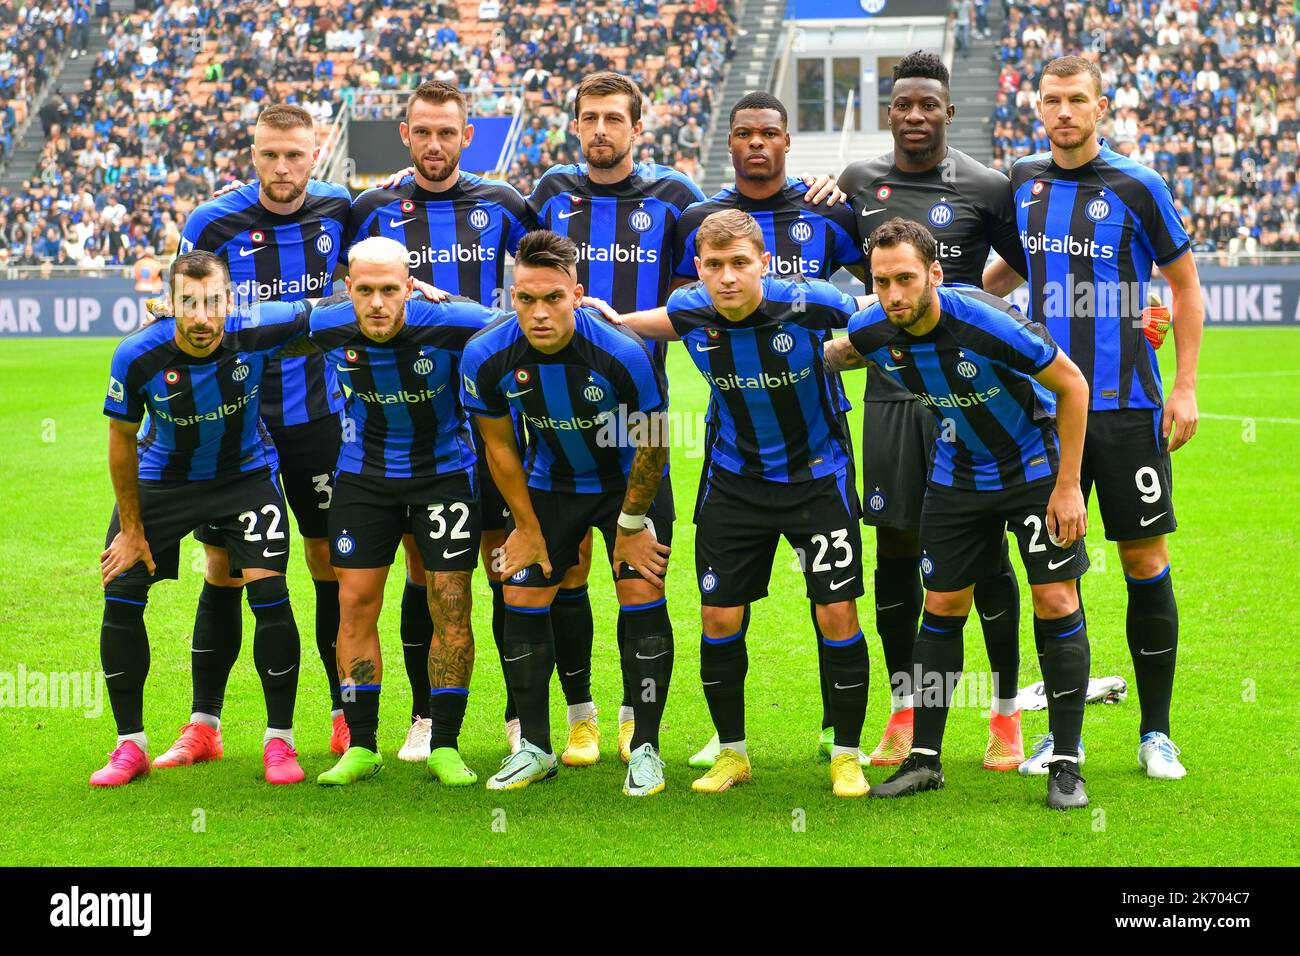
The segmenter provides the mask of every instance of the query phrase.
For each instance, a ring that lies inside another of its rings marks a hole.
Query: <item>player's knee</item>
[[[816,606],[817,621],[823,635],[832,641],[840,641],[852,636],[860,631],[855,601],[844,601],[833,604]]]
[[[126,584],[115,581],[109,584],[105,590],[105,619],[121,623],[136,621],[142,619],[148,601],[148,586],[139,584]]]
[[[1072,614],[1079,608],[1078,593],[1073,580],[1044,585],[1037,585],[1032,588],[1032,596],[1035,617],[1044,620],[1055,620]]]
[[[714,607],[705,605],[701,609],[702,630],[705,636],[709,638],[726,638],[743,631],[744,609],[740,607]]]
[[[471,585],[471,572],[467,571],[436,572],[431,577],[429,594],[432,612],[441,626],[444,640],[462,641],[468,639],[472,644],[469,629],[472,606]]]
[[[1144,580],[1155,577],[1163,572],[1169,563],[1166,543],[1164,538],[1143,542],[1139,545],[1119,543],[1119,556],[1124,574],[1131,579]]]
[[[964,591],[948,592],[939,592],[931,591],[926,593],[924,608],[929,613],[946,617],[964,617],[968,615],[972,604],[972,593],[970,588]]]
[[[304,538],[304,553],[310,576],[316,581],[331,581],[336,579],[336,575],[331,563],[328,538]]]

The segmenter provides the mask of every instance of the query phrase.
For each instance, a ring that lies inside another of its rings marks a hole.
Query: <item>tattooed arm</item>
[[[824,358],[825,366],[828,372],[839,372],[866,368],[868,361],[859,354],[848,337],[841,337],[827,340],[824,347]]]
[[[662,590],[670,547],[658,543],[652,529],[645,522],[645,516],[658,492],[668,458],[669,444],[667,417],[663,412],[650,415],[647,443],[638,446],[633,458],[613,552],[613,561],[616,571],[624,562],[643,576],[647,582]]]

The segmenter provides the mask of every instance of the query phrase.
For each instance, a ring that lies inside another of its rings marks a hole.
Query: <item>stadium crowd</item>
[[[713,106],[711,91],[731,50],[733,20],[717,0],[662,5],[656,0],[563,0],[540,4],[434,2],[417,8],[387,0],[319,0],[311,4],[172,0],[154,5],[146,1],[116,22],[98,21],[108,40],[81,89],[55,91],[38,112],[47,141],[32,178],[12,194],[0,187],[0,266],[48,263],[95,268],[173,253],[188,211],[227,181],[253,178],[247,152],[254,120],[263,105],[280,100],[301,104],[323,125],[364,90],[402,91],[427,78],[442,78],[469,90],[474,113],[507,114],[524,98],[531,114],[507,178],[525,192],[551,163],[577,161],[577,143],[569,138],[566,110],[581,75],[601,68],[627,69],[646,92],[645,131],[635,155],[694,173]],[[15,49],[24,50],[31,69],[14,80],[28,99],[50,55],[69,35],[64,3],[45,3],[54,20],[48,38],[41,10],[15,24]]]
[[[135,12],[113,22],[104,3],[81,0],[30,0],[0,8],[0,158],[12,151],[13,133],[63,50],[84,51],[89,29],[108,35],[82,88],[56,91],[38,111],[47,142],[32,179],[12,193],[0,187],[0,265],[73,264],[94,268],[173,252],[188,210],[226,181],[252,178],[247,153],[253,120],[263,105],[279,100],[299,103],[324,125],[346,101],[365,115],[392,108],[365,100],[364,90],[404,91],[428,77],[465,87],[477,114],[510,114],[522,97],[529,115],[506,177],[526,194],[548,166],[579,159],[567,117],[578,78],[594,69],[627,69],[648,97],[636,157],[677,167],[693,177],[714,107],[712,95],[731,50],[734,25],[727,7],[714,0],[661,5],[659,0],[553,0],[539,4],[439,0],[416,8],[386,0],[317,0],[313,3],[199,0],[139,1]],[[1113,146],[1166,174],[1199,252],[1246,256],[1259,251],[1300,251],[1300,188],[1297,184],[1296,20],[1224,0],[1069,0],[1004,0],[999,91],[993,118],[993,167],[1008,170],[1016,157],[1048,148],[1032,102],[1042,68],[1052,57],[1073,52],[1096,54],[1112,105],[1106,130]],[[974,33],[987,29],[986,2],[965,5]]]
[[[994,167],[1007,171],[1018,156],[1048,149],[1048,140],[1034,113],[1034,96],[1043,67],[1054,57],[1074,53],[1096,56],[1111,103],[1106,133],[1113,147],[1160,171],[1168,179],[1197,252],[1247,256],[1260,251],[1300,251],[1300,214],[1297,179],[1296,32],[1300,16],[1272,15],[1269,4],[1247,4],[1223,0],[1118,0],[1088,3],[1055,0],[1007,0],[1000,49],[999,91],[994,113]]]

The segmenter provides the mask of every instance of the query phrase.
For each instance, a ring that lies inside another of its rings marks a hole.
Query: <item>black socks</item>
[[[924,596],[920,578],[918,557],[879,557],[874,578],[875,586],[876,630],[881,640],[892,696],[901,697],[912,693],[912,665],[913,647],[917,638],[918,620],[922,612]]]
[[[722,747],[743,740],[745,736],[744,721],[744,684],[748,666],[748,660],[745,636],[748,619],[748,614],[740,631],[728,636],[713,639],[701,634],[700,661],[700,672],[704,695]]]
[[[551,753],[549,714],[549,684],[555,664],[555,651],[552,633],[552,612],[550,608],[522,608],[506,605],[502,661],[507,683],[518,711],[522,738],[546,753]]]
[[[428,607],[427,587],[408,580],[403,591],[400,628],[405,668],[411,690],[411,719],[429,717],[428,709],[430,702],[429,653],[434,627]]]
[[[285,578],[278,576],[249,582],[245,586],[249,606],[256,618],[254,638],[254,662],[263,687],[266,704],[268,729],[292,730],[300,661],[299,633],[293,615]]]
[[[1178,611],[1171,580],[1170,569],[1166,569],[1154,578],[1143,580],[1126,577],[1128,591],[1127,638],[1132,658],[1141,710],[1141,735],[1156,731],[1169,735],[1170,710],[1176,663],[1179,623]]]
[[[1040,662],[1044,680],[1044,692],[1048,706],[1049,729],[1053,735],[1053,757],[1077,757],[1083,722],[1089,676],[1090,652],[1085,622],[1081,608],[1060,619],[1045,620],[1034,616],[1035,640],[1041,642]]]
[[[337,711],[342,709],[339,685],[336,645],[340,619],[339,604],[339,586],[337,580],[329,581],[313,580],[316,596],[315,617],[315,632],[317,651],[326,674],[330,692],[331,710]]]
[[[143,617],[147,601],[147,587],[111,584],[106,593],[100,640],[101,661],[118,735],[143,732],[143,690],[150,663],[149,645]]]
[[[943,735],[954,688],[960,679],[963,665],[963,630],[966,617],[942,616],[924,610],[921,626],[914,650],[914,667],[918,682],[914,690],[914,749],[932,750],[936,755],[941,752]]]
[[[869,659],[863,632],[859,631],[847,640],[838,641],[822,638],[826,675],[823,683],[828,687],[831,715],[835,729],[834,746],[851,748],[856,752],[860,744],[860,737],[867,704],[869,673]]]
[[[242,588],[218,586],[205,581],[197,604],[191,648],[192,688],[192,711],[220,718],[229,676],[241,650],[242,638]]]
[[[567,704],[572,705],[593,701],[590,687],[593,638],[594,631],[592,613],[586,585],[571,589],[559,589],[550,610],[550,617],[554,640],[555,665]]]
[[[633,751],[648,742],[658,751],[660,725],[668,693],[674,658],[672,629],[665,598],[646,604],[621,607],[619,618],[624,637],[621,659],[625,693],[631,691],[635,728],[629,748]]]

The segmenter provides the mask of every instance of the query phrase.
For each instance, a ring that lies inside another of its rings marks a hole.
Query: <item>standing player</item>
[[[1040,81],[1039,114],[1051,141],[1051,152],[1022,158],[1012,168],[1011,187],[1019,234],[1028,262],[1030,320],[1042,323],[1082,370],[1092,389],[1083,471],[1084,493],[1096,487],[1107,539],[1116,541],[1128,588],[1127,634],[1141,706],[1139,763],[1152,778],[1180,778],[1187,773],[1168,734],[1180,621],[1170,576],[1167,535],[1177,529],[1171,498],[1171,453],[1191,439],[1197,429],[1196,377],[1204,313],[1195,259],[1166,181],[1156,172],[1107,148],[1096,137],[1096,127],[1107,108],[1098,67],[1080,56],[1053,59]],[[1175,383],[1166,401],[1154,352],[1144,339],[1142,315],[1153,262],[1170,285],[1177,364]],[[1062,742],[1055,736],[1031,760],[1027,772],[1035,770]]]
[[[340,258],[350,198],[347,188],[309,178],[319,154],[312,117],[300,107],[279,103],[262,110],[254,130],[252,157],[259,181],[225,193],[193,210],[185,225],[179,251],[208,251],[222,258],[230,272],[237,302],[293,301],[328,296]],[[340,445],[342,396],[332,369],[317,354],[271,362],[261,392],[261,413],[278,453],[285,496],[297,522],[316,593],[315,642],[330,685],[333,725],[331,748],[341,754],[347,735],[333,660],[338,626],[338,584],[330,564],[325,522],[332,495],[332,476]],[[157,767],[182,766],[217,758],[221,755],[220,718],[226,685],[241,644],[240,579],[231,575],[221,536],[202,526],[195,533],[206,550],[205,582],[195,618],[192,661],[193,714],[175,744],[154,762]]]
[[[1025,270],[1005,177],[946,144],[946,130],[956,112],[950,98],[948,70],[938,56],[918,51],[903,58],[894,68],[889,120],[895,146],[893,153],[847,166],[839,182],[856,208],[864,236],[883,219],[897,216],[923,224],[934,233],[945,281],[979,285],[991,247],[1021,275]],[[933,454],[936,429],[927,412],[884,371],[869,367],[864,402],[862,466],[866,523],[876,526],[877,566],[875,573],[876,624],[891,677],[891,717],[871,759],[874,764],[900,764],[912,743],[912,652],[922,608],[919,529],[928,462]],[[1014,770],[1024,758],[1017,698],[1019,678],[1019,590],[1005,545],[1000,558],[976,584],[975,595],[993,678],[994,695],[984,767],[996,770]],[[988,290],[1003,295],[1017,280],[1013,275],[1004,288]]]
[[[874,230],[867,247],[878,304],[854,315],[847,336],[827,348],[828,368],[863,367],[868,359],[899,383],[951,433],[935,443],[921,519],[922,568],[927,590],[922,626],[913,654],[917,677],[914,745],[898,771],[872,791],[876,797],[898,797],[944,786],[940,750],[952,691],[962,674],[962,632],[973,601],[974,585],[1004,546],[1008,525],[1016,534],[1031,587],[1051,727],[1057,740],[1075,743],[1059,747],[1049,767],[1047,805],[1059,809],[1087,806],[1077,754],[1088,680],[1089,645],[1076,583],[1088,565],[1083,543],[1087,514],[1079,480],[1087,415],[1087,385],[1078,369],[1039,325],[1029,323],[1002,300],[968,285],[946,286],[934,238],[922,224],[895,217]]]
[[[578,249],[572,241],[545,230],[529,233],[519,245],[511,293],[517,313],[505,316],[470,342],[463,360],[463,402],[478,417],[493,475],[510,508],[512,527],[504,548],[506,619],[503,665],[521,720],[522,743],[487,784],[493,790],[517,789],[556,775],[556,758],[551,749],[548,705],[550,677],[555,663],[554,602],[565,574],[578,563],[581,546],[593,527],[601,530],[615,579],[623,644],[621,659],[625,686],[636,687],[633,736],[624,794],[647,797],[664,790],[663,762],[659,756],[659,727],[669,688],[673,658],[672,630],[663,589],[673,518],[657,509],[656,499],[668,457],[665,384],[644,344],[632,334],[609,326],[592,310],[575,308],[583,295],[576,271]],[[526,420],[531,437],[527,465],[520,460],[510,409]]]
[[[419,543],[435,629],[426,663],[431,721],[429,771],[446,785],[465,786],[478,779],[458,755],[457,742],[466,706],[473,661],[470,582],[477,560],[480,516],[474,452],[458,391],[460,355],[471,336],[484,327],[493,313],[476,303],[407,301],[412,286],[405,247],[390,238],[372,237],[350,247],[347,284],[350,300],[317,309],[312,315],[311,338],[347,386],[347,416],[357,431],[341,447],[329,523],[333,562],[341,585],[337,666],[351,743],[335,767],[318,776],[319,784],[346,785],[368,778],[383,769],[377,736],[382,664],[377,625],[390,564],[408,523]]]
[[[577,90],[571,129],[579,139],[585,163],[554,166],[543,175],[527,202],[539,226],[572,239],[578,247],[577,279],[587,294],[604,300],[621,312],[652,308],[666,302],[672,273],[674,230],[686,207],[706,197],[684,173],[662,165],[634,162],[632,147],[642,130],[640,90],[630,79],[610,71],[585,75]],[[593,627],[586,582],[589,571],[590,543],[586,543],[586,558],[569,570],[558,591],[551,615],[554,623],[556,666],[569,708],[570,736],[562,760],[570,766],[592,765],[599,760],[599,731],[589,682]],[[636,691],[625,684],[619,715],[619,753],[626,761],[630,747]],[[671,481],[664,480],[656,508],[669,522],[675,517]],[[656,367],[663,369],[664,350],[654,347]],[[620,633],[620,653],[627,641]]]
[[[390,186],[368,190],[356,198],[349,217],[348,237],[387,236],[405,245],[412,276],[446,292],[474,299],[490,308],[502,308],[506,256],[514,253],[531,217],[522,196],[510,185],[476,176],[460,170],[461,152],[471,144],[474,127],[468,123],[467,100],[458,87],[439,81],[426,81],[412,92],[400,131],[413,165]],[[424,566],[412,535],[403,537],[407,560],[407,582],[401,606],[401,636],[408,678],[412,688],[412,725],[398,757],[421,761],[429,756],[427,657],[433,626],[426,594]],[[482,561],[493,593],[492,636],[500,653],[504,615],[501,577],[491,558],[505,541],[506,508],[487,470],[481,467]],[[512,701],[507,697],[505,720],[512,751],[517,746],[519,731]]]
[[[715,212],[738,208],[750,214],[762,229],[765,248],[771,252],[771,270],[775,275],[828,279],[842,267],[867,283],[856,214],[849,204],[810,207],[805,200],[809,187],[803,180],[786,178],[786,156],[790,148],[787,112],[781,101],[766,92],[752,92],[739,99],[730,111],[728,143],[736,182],[707,201],[689,206],[676,227],[674,247],[675,279],[697,281],[695,235],[702,222]],[[834,738],[824,644],[817,623],[816,604],[809,602],[817,648],[822,704],[820,751],[830,758]],[[708,769],[718,757],[719,743],[716,736],[689,760],[691,766]],[[709,472],[707,460],[701,470],[701,492]],[[711,404],[708,417],[712,429],[717,416]],[[845,401],[842,411],[846,413],[851,406]]]
[[[744,681],[749,666],[745,640],[751,603],[765,596],[777,545],[783,535],[801,555],[808,597],[815,603],[830,684],[830,707],[834,730],[831,776],[834,795],[853,798],[869,791],[859,763],[860,734],[867,702],[868,654],[857,617],[856,598],[862,595],[860,510],[850,473],[851,444],[841,416],[842,398],[838,379],[826,374],[821,353],[834,328],[845,328],[858,303],[827,282],[772,276],[762,228],[742,209],[712,213],[697,230],[695,267],[703,282],[672,293],[666,308],[623,318],[633,329],[658,340],[682,340],[711,389],[717,422],[709,474],[697,506],[696,569],[702,604],[701,681],[722,749],[710,770],[693,784],[695,791],[720,793],[752,778],[744,732]]]
[[[268,708],[263,760],[268,783],[289,784],[303,780],[291,734],[299,664],[299,638],[284,577],[289,546],[283,500],[273,478],[274,456],[262,440],[258,416],[265,372],[277,349],[305,331],[306,303],[268,303],[247,311],[232,311],[231,279],[222,260],[206,251],[178,255],[167,274],[173,314],[125,338],[115,350],[104,413],[111,418],[109,462],[117,502],[101,561],[105,598],[100,653],[119,738],[108,764],[89,779],[94,786],[118,786],[150,772],[143,718],[143,690],[149,667],[149,646],[143,618],[149,587],[158,578],[177,578],[180,539],[202,524],[226,550],[247,585],[248,604],[255,615],[254,658]],[[137,441],[137,430],[148,411],[148,432]],[[211,757],[223,755],[218,734]]]

